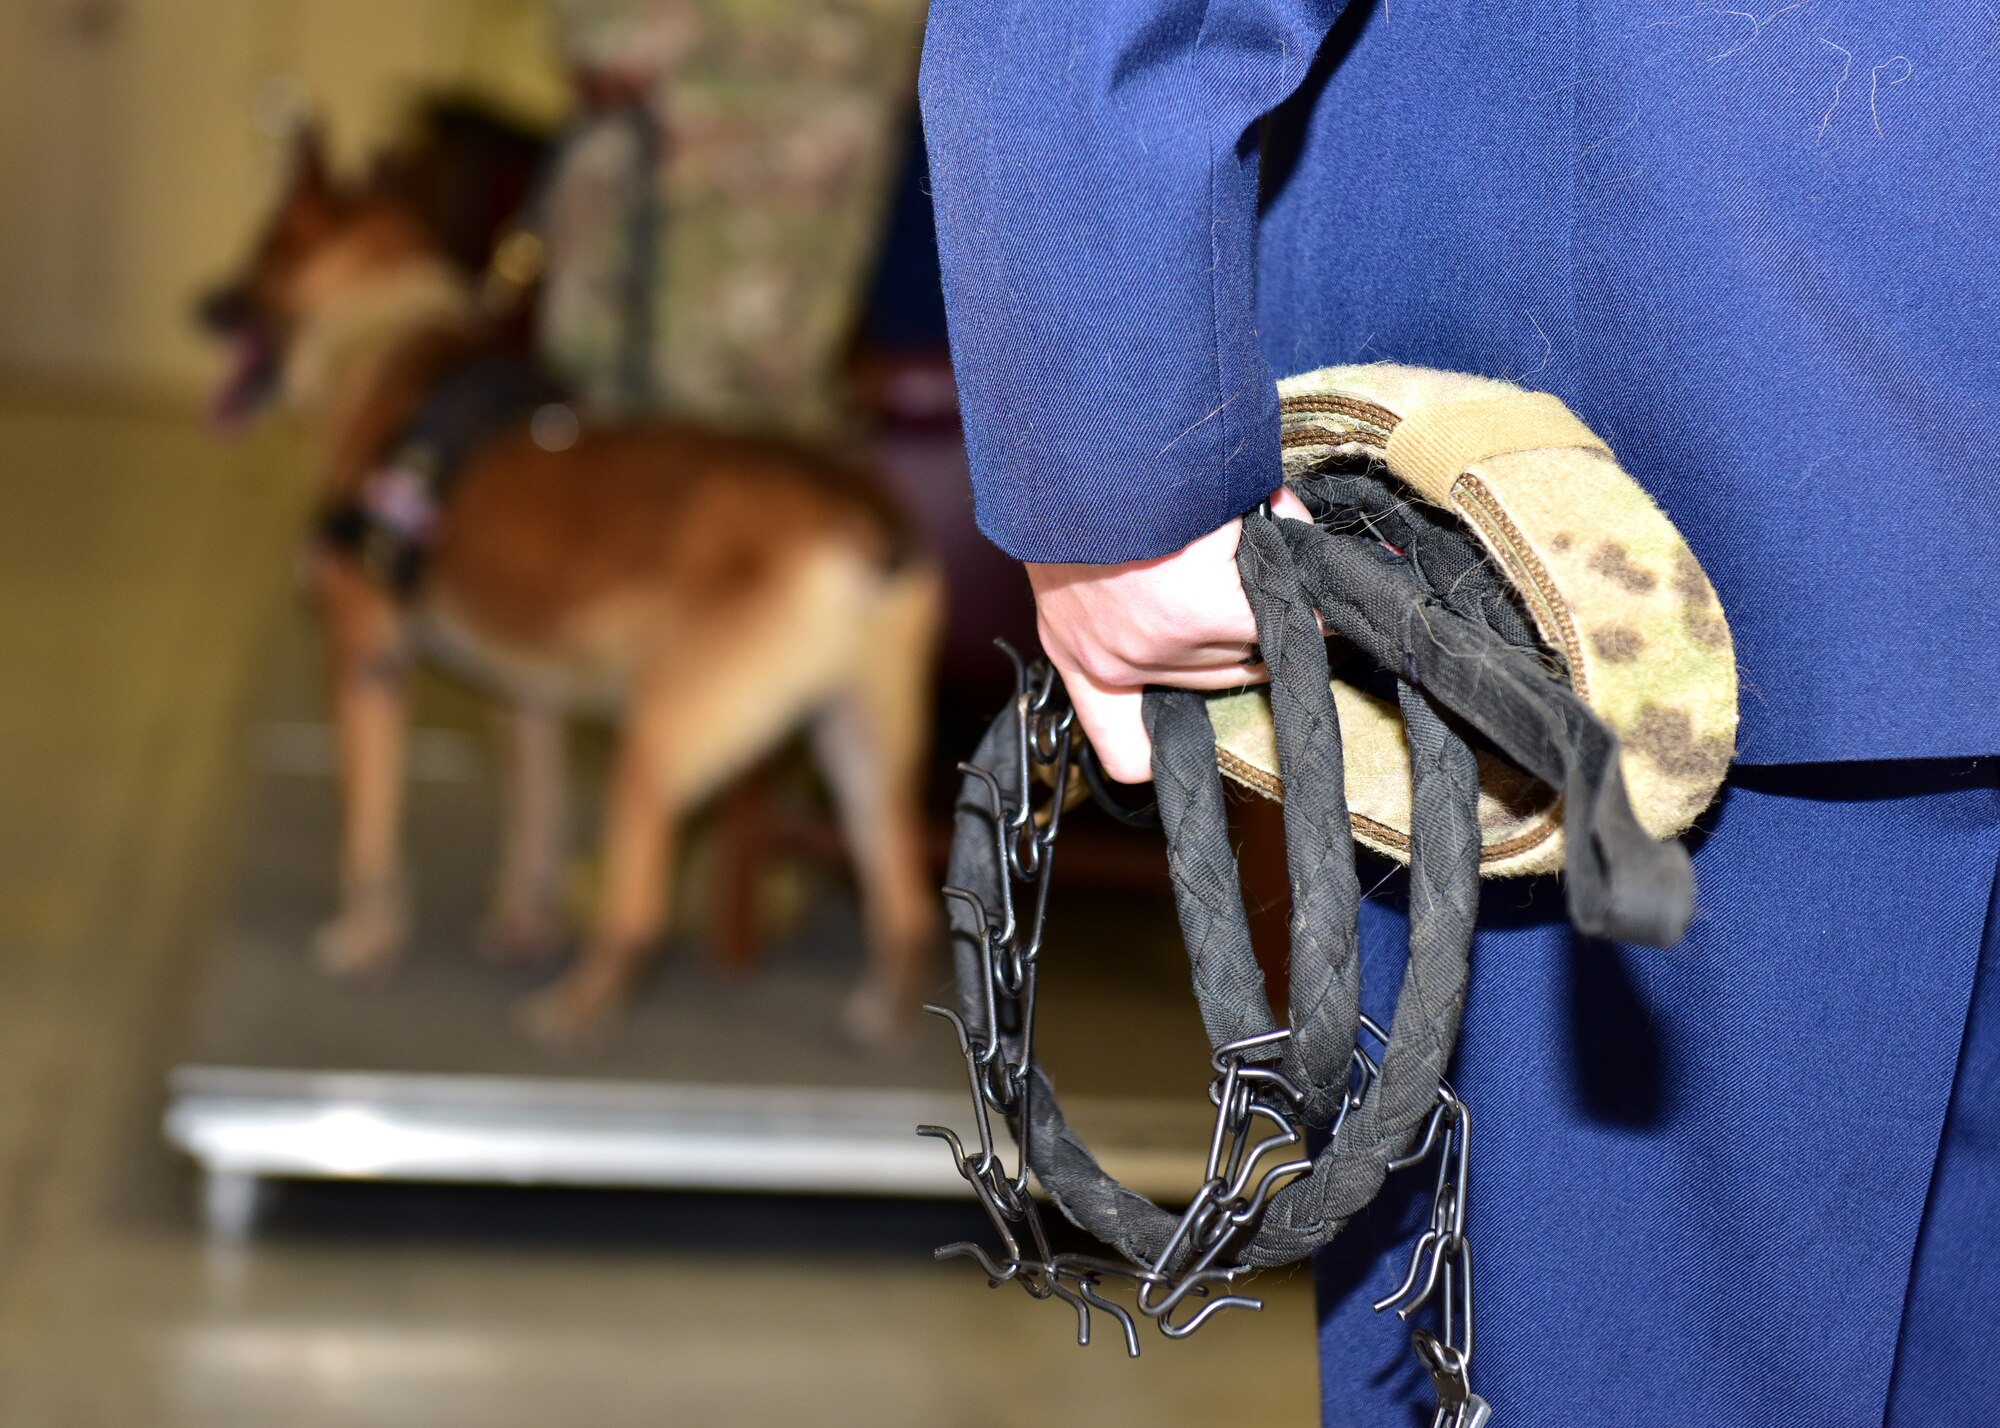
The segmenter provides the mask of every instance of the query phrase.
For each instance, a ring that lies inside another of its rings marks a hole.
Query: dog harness
[[[324,548],[355,556],[370,576],[401,600],[413,599],[422,582],[425,565],[445,504],[464,467],[480,449],[527,420],[539,408],[555,400],[555,387],[527,359],[508,353],[484,353],[445,373],[381,465],[370,472],[352,494],[322,510],[315,526],[316,538]]]
[[[1157,804],[1192,981],[1212,1053],[1214,1122],[1203,1181],[1175,1213],[1114,1182],[1068,1126],[1034,1049],[1036,983],[1058,828],[1085,784],[1104,793],[1053,671],[1016,662],[1017,692],[963,768],[946,889],[957,977],[956,1007],[930,1007],[955,1027],[972,1091],[975,1143],[934,1125],[991,1220],[999,1245],[952,1244],[938,1254],[973,1258],[990,1279],[1069,1304],[1087,1343],[1093,1309],[1110,1316],[1137,1355],[1136,1319],[1107,1284],[1129,1284],[1138,1313],[1178,1339],[1226,1307],[1260,1307],[1234,1287],[1250,1270],[1295,1262],[1332,1239],[1396,1171],[1435,1161],[1432,1213],[1400,1290],[1376,1306],[1409,1320],[1434,1305],[1412,1346],[1438,1393],[1437,1428],[1477,1428],[1491,1411],[1472,1390],[1472,1260],[1466,1228],[1471,1113],[1445,1080],[1463,1006],[1481,876],[1563,871],[1570,920],[1586,935],[1669,947],[1693,912],[1691,863],[1673,835],[1714,798],[1734,747],[1735,677],[1728,628],[1710,585],[1676,531],[1595,435],[1554,398],[1476,377],[1384,365],[1318,370],[1280,384],[1286,481],[1312,513],[1312,522],[1246,515],[1237,559],[1271,680],[1266,689],[1214,697],[1158,688],[1145,695]],[[1253,951],[1224,806],[1222,774],[1282,800],[1291,901],[1289,1019],[1275,1019]],[[1356,841],[1409,864],[1409,955],[1389,1027],[1361,1014]],[[1055,1251],[1030,1186],[1030,1174],[1050,1200],[1117,1257]]]

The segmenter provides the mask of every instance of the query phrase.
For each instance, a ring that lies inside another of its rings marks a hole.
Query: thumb
[[[1079,671],[1066,673],[1066,684],[1076,715],[1107,776],[1121,783],[1141,784],[1151,780],[1151,742],[1142,720],[1143,689],[1136,686],[1102,686]]]
[[[1312,514],[1298,495],[1287,486],[1280,485],[1269,497],[1270,507],[1274,514],[1311,524],[1313,520]]]

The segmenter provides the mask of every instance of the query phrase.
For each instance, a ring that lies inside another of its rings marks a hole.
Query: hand
[[[1211,691],[1266,681],[1263,664],[1252,662],[1258,634],[1235,564],[1242,522],[1234,520],[1170,555],[1118,565],[1026,564],[1036,599],[1043,651],[1062,675],[1079,720],[1110,778],[1136,784],[1151,779],[1151,746],[1140,715],[1143,690],[1148,683]],[[1304,503],[1282,486],[1269,500],[1275,513],[1309,521]]]

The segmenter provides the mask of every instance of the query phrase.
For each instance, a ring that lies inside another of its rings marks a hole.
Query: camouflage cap
[[[1734,753],[1738,685],[1730,630],[1714,590],[1677,529],[1597,437],[1556,398],[1492,379],[1390,364],[1325,368],[1280,381],[1286,479],[1299,486],[1328,471],[1368,466],[1475,542],[1485,565],[1501,574],[1543,655],[1620,739],[1622,772],[1639,822],[1656,839],[1677,835],[1713,800]],[[1408,859],[1412,770],[1398,706],[1336,668],[1333,691],[1341,723],[1347,798],[1356,841],[1402,862]],[[1481,751],[1481,871],[1490,876],[1553,872],[1564,863],[1561,800],[1548,786]],[[1273,797],[1281,796],[1269,702],[1261,689],[1218,695],[1208,703],[1222,771],[1236,781]]]

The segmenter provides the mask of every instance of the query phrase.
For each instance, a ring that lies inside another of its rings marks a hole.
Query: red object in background
[[[948,624],[940,666],[940,698],[946,733],[961,713],[984,721],[1006,699],[1012,684],[1008,664],[993,647],[994,638],[1004,638],[1028,655],[1037,649],[1032,598],[1020,564],[997,549],[977,529],[948,353],[933,348],[862,351],[851,363],[850,379],[855,401],[875,422],[871,451],[889,489],[912,516],[945,573],[948,590]]]

